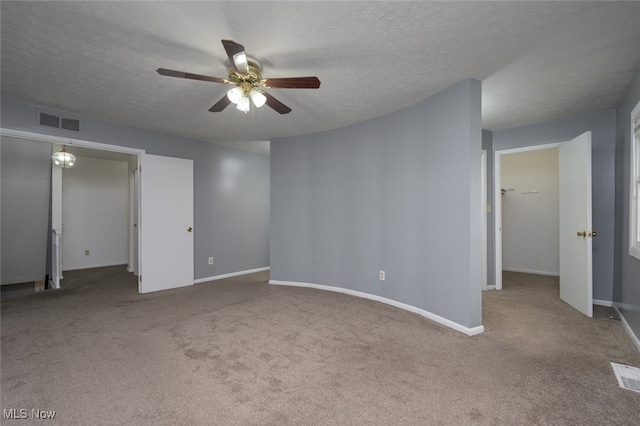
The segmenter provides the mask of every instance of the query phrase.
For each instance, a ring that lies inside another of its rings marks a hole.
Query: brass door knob
[[[192,227],[188,227],[187,230],[188,232],[192,232]]]
[[[582,238],[591,237],[595,237],[597,236],[597,232],[593,231],[578,231],[577,234],[578,237],[584,237]]]

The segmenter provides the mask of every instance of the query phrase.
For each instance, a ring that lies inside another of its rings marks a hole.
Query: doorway
[[[539,152],[552,150],[557,151],[561,143],[549,144],[497,151],[495,152],[494,169],[494,178],[495,232],[495,290],[502,290],[503,252],[503,197],[516,192],[516,188],[505,188],[502,182],[502,161],[504,156]],[[533,195],[535,188],[530,188],[520,188],[520,192],[532,192],[532,194],[519,194],[522,195]],[[505,189],[504,195],[502,195]]]
[[[126,147],[60,137],[43,134],[3,128],[0,127],[0,135],[24,140],[106,151],[131,155],[137,158],[138,170],[142,170],[145,164],[152,167],[160,165],[163,179],[154,179],[153,173],[144,179],[142,172],[138,173],[137,210],[138,257],[139,274],[138,278],[139,292],[148,292],[194,284],[193,267],[193,198],[189,202],[175,204],[173,200],[182,200],[181,196],[187,193],[193,195],[193,160],[147,155],[144,150]],[[151,243],[161,232],[171,236],[175,229],[180,229],[181,237],[163,241],[172,250],[160,250]],[[142,285],[143,276],[155,278],[145,282],[144,289]],[[183,271],[179,278],[174,280],[176,270]],[[173,220],[176,213],[180,213],[180,221]],[[189,254],[178,257],[174,256],[176,252]],[[176,174],[175,169],[180,169],[181,173]],[[181,236],[186,233],[188,238]],[[162,196],[152,196],[159,193]],[[144,242],[150,242],[146,247]],[[172,184],[166,185],[167,180]],[[144,199],[146,204],[140,203]]]
[[[502,221],[503,271],[559,277],[559,241],[558,237],[559,225],[559,169],[557,148],[516,153],[502,156],[501,165],[501,174],[502,184],[500,197],[502,202]]]
[[[567,142],[499,151],[496,151],[494,172],[496,213],[495,217],[496,247],[495,269],[496,275],[496,289],[502,289],[503,251],[503,232],[504,218],[502,194],[503,189],[508,192],[502,181],[502,159],[503,155],[548,149],[555,149],[558,153],[558,180],[559,208],[558,231],[560,290],[560,298],[567,303],[587,316],[591,318],[593,310],[592,237],[597,235],[592,229],[591,160],[591,132],[588,131]],[[535,193],[535,189],[528,188],[524,193]]]
[[[52,180],[52,200],[58,200],[52,204],[52,231],[60,234],[60,263],[63,271],[120,265],[125,265],[131,273],[135,264],[131,260],[135,257],[132,248],[135,221],[133,214],[137,201],[134,196],[135,187],[131,185],[131,176],[137,165],[137,156],[129,154],[73,146],[69,146],[67,150],[78,158],[73,168],[64,169],[53,167],[52,176],[60,175]],[[53,144],[54,151],[62,148]]]

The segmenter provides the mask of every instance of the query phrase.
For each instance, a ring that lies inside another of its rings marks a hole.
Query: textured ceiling
[[[463,79],[476,78],[483,81],[483,128],[494,130],[566,117],[616,107],[640,65],[640,2],[242,2],[1,2],[1,94],[3,98],[127,125],[263,152],[268,151],[268,139],[333,129],[377,117],[414,104]],[[154,70],[161,67],[225,78],[229,64],[220,40],[224,38],[243,43],[248,53],[262,62],[264,77],[318,76],[322,83],[319,90],[270,89],[270,93],[294,110],[286,116],[265,107],[245,115],[231,107],[216,115],[207,111],[228,89],[227,85],[159,76]]]

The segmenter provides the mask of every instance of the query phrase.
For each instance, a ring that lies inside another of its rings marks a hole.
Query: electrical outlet
[[[211,265],[213,264],[213,257],[209,257],[208,260],[208,264]]]
[[[381,281],[385,281],[385,271],[381,271],[383,270],[379,271],[379,280]]]
[[[87,256],[91,255],[90,254],[90,249],[89,251],[88,249],[84,251],[84,255]]]

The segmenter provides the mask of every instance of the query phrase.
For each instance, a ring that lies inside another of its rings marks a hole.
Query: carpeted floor
[[[471,338],[411,313],[372,301],[320,290],[268,285],[268,272],[249,275],[146,295],[138,295],[136,280],[119,266],[85,271],[65,272],[64,289],[4,299],[1,305],[1,409],[27,409],[27,420],[2,420],[2,424],[243,425],[388,425],[497,424],[636,425],[640,420],[640,394],[619,388],[609,362],[640,366],[640,357],[610,309],[596,307],[594,319],[587,318],[558,299],[558,279],[505,272],[503,291],[483,292],[483,322],[486,332]],[[55,419],[46,421],[33,419],[31,409],[55,410]]]

